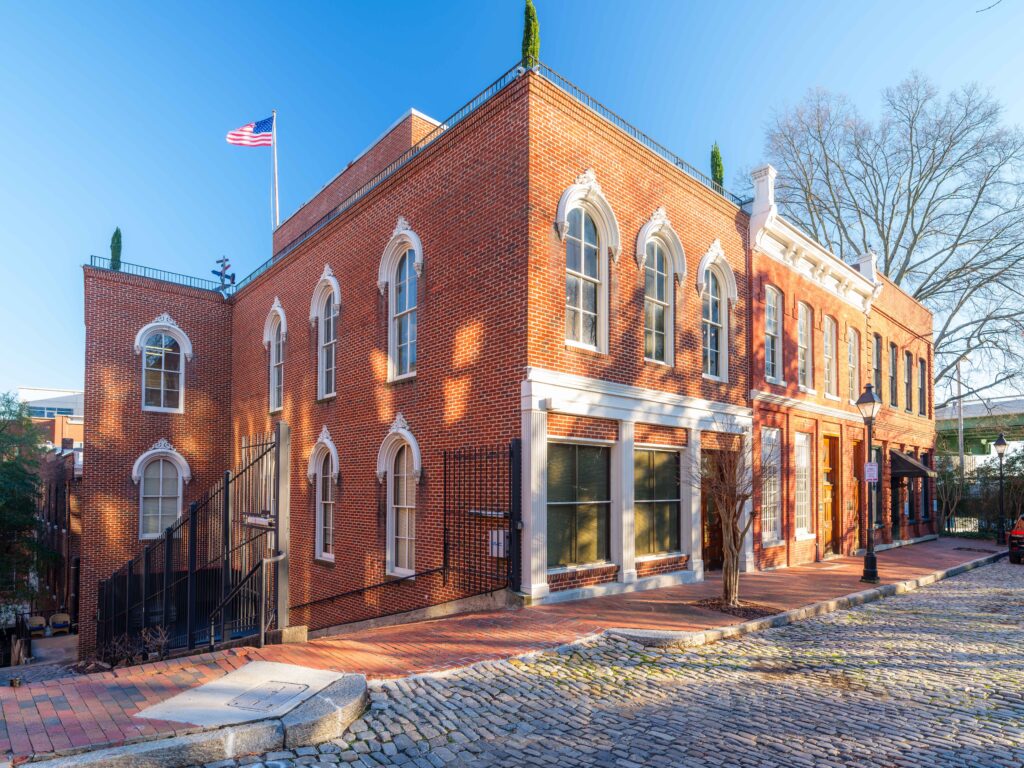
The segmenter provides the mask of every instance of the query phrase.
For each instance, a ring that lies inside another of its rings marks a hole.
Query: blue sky
[[[523,1],[232,3],[28,3],[0,0],[0,114],[3,126],[0,170],[0,392],[20,385],[82,387],[84,337],[81,266],[91,254],[109,255],[109,237],[117,225],[124,232],[124,261],[207,277],[215,259],[227,254],[241,277],[270,255],[269,150],[228,147],[225,132],[279,109],[281,216],[291,214],[410,105],[442,120],[518,59]],[[846,93],[870,115],[882,90],[917,68],[946,90],[973,80],[991,89],[1006,107],[1007,122],[1024,124],[1019,74],[1024,70],[1024,1],[1008,0],[981,14],[991,0],[952,2],[689,2],[665,0],[538,0],[542,60],[702,170],[707,168],[709,145],[717,139],[724,154],[727,182],[762,159],[764,125],[774,110],[798,101],[809,88],[820,86]]]

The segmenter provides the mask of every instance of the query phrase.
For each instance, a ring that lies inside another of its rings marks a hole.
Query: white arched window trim
[[[715,239],[702,259],[696,276],[697,280],[696,285],[699,295],[703,296],[706,287],[705,276],[707,269],[715,268],[725,292],[725,297],[728,301],[727,307],[730,311],[738,299],[737,281],[719,240]]]
[[[140,483],[145,466],[154,459],[162,458],[170,461],[177,466],[181,480],[187,485],[191,479],[191,472],[187,461],[173,446],[167,439],[160,439],[153,446],[138,457],[133,465],[131,478],[136,485]]]
[[[619,229],[616,217],[598,182],[593,169],[588,169],[576,179],[575,183],[564,191],[558,203],[556,214],[556,227],[561,240],[565,240],[568,230],[568,217],[571,210],[578,206],[584,206],[593,217],[598,228],[599,242],[606,253],[611,255],[612,260],[617,262],[621,248]]]
[[[132,480],[139,488],[139,500],[138,504],[139,522],[139,539],[152,539],[158,535],[143,535],[144,498],[143,475],[148,465],[156,460],[165,460],[174,465],[178,475],[176,493],[178,506],[177,513],[180,518],[183,499],[183,487],[191,481],[191,473],[189,465],[182,455],[176,451],[171,443],[165,439],[160,439],[151,448],[140,455],[133,464],[132,473]]]
[[[380,483],[384,483],[386,478],[390,474],[393,463],[399,449],[403,444],[408,446],[412,452],[413,464],[413,472],[416,482],[420,481],[422,472],[421,455],[418,443],[412,433],[402,413],[398,413],[379,449],[377,464],[377,478]]]
[[[325,264],[323,272],[314,289],[311,298],[309,318],[311,328],[317,327],[317,400],[332,396],[336,393],[336,387],[334,383],[337,367],[337,339],[338,333],[337,318],[340,314],[340,303],[341,297],[340,286],[329,265]],[[335,320],[333,329],[334,333],[334,356],[333,363],[334,375],[331,382],[332,386],[330,391],[325,390],[324,373],[324,355],[322,314],[325,303],[328,298],[332,300],[334,311]]]
[[[668,309],[666,319],[666,328],[665,365],[674,366],[676,284],[686,277],[686,261],[683,246],[669,220],[664,207],[659,207],[641,228],[637,238],[636,257],[642,280],[646,277],[647,246],[651,241],[656,242],[666,251],[668,268],[672,271],[666,285]]]
[[[274,301],[265,321],[263,337],[263,344],[268,350],[273,340],[273,331],[275,318],[280,322],[282,334],[282,341],[286,341],[287,337],[287,323],[285,313],[278,297],[275,297]]]
[[[403,577],[413,576],[415,571],[396,566],[396,510],[395,483],[392,476],[395,463],[400,451],[404,448],[411,453],[414,483],[418,485],[422,476],[421,454],[417,441],[411,432],[403,415],[398,413],[379,449],[377,467],[378,481],[385,484],[387,509],[386,528],[386,574]]]
[[[315,517],[315,548],[314,555],[316,559],[334,563],[333,542],[325,542],[324,538],[333,538],[334,524],[333,511],[337,506],[336,494],[333,487],[337,482],[339,470],[338,451],[325,424],[309,455],[307,469],[307,476],[314,489]],[[324,512],[324,497],[330,489],[331,518],[325,527]],[[329,460],[329,464],[331,475],[328,489],[324,488],[322,472],[325,460]]]
[[[335,304],[340,304],[340,286],[329,265],[325,265],[323,272],[313,292],[311,299],[309,319],[311,328],[315,325],[324,302],[328,295],[332,296]]]
[[[336,482],[339,472],[339,463],[338,452],[326,425],[324,425],[308,457],[307,470],[307,477],[310,483],[315,482],[325,454],[328,453],[331,457],[332,476]]]
[[[382,255],[379,267],[377,284],[380,294],[384,295],[386,288],[393,282],[399,259],[409,249],[414,250],[414,267],[417,277],[422,277],[423,265],[423,252],[420,238],[412,229],[409,223],[405,218],[400,216],[390,239]]]
[[[173,319],[169,314],[165,312],[157,316],[153,321],[139,329],[134,340],[134,351],[136,355],[140,355],[144,349],[147,338],[154,333],[162,333],[170,336],[176,340],[187,362],[193,359],[193,350],[191,342],[188,336]]]

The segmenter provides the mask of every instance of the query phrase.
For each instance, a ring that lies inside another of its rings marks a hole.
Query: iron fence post
[[[521,443],[521,438],[515,438],[510,442],[509,455],[509,479],[510,485],[509,536],[507,558],[509,573],[509,586],[514,591],[519,591],[521,584],[522,552],[521,536],[522,526]]]
[[[449,536],[449,504],[450,500],[449,473],[449,450],[443,451],[443,562],[443,584],[447,586],[449,578],[449,551],[450,547]]]
[[[173,554],[172,548],[173,540],[172,527],[168,527],[165,531],[162,594],[161,619],[162,626],[168,633],[170,630],[170,604],[171,570]]]
[[[189,519],[187,577],[187,599],[186,622],[187,646],[190,651],[196,646],[195,637],[197,580],[196,576],[197,558],[197,537],[198,533],[197,508],[197,502],[191,502],[189,509]]]
[[[222,581],[221,599],[226,599],[231,590],[232,554],[231,540],[230,495],[231,471],[225,471],[223,478],[222,540],[223,548]],[[220,632],[222,641],[228,639],[225,633],[230,621],[230,610],[228,605],[224,605],[220,614]],[[211,636],[213,629],[211,616]],[[210,639],[211,647],[213,643],[212,635]]]
[[[143,553],[142,599],[142,628],[148,627],[148,608],[150,584],[151,572],[151,551],[153,544],[145,546]]]
[[[285,421],[279,421],[275,428],[274,496],[273,501],[274,514],[275,552],[284,554],[283,558],[275,562],[275,579],[276,619],[278,628],[282,629],[288,626],[290,621],[290,591],[289,587],[290,551],[290,461],[291,455],[290,438],[290,427]],[[262,598],[261,605],[266,601]]]
[[[263,649],[265,642],[266,620],[266,585],[265,560],[261,560],[259,576],[259,594],[258,614],[259,632],[258,647]]]

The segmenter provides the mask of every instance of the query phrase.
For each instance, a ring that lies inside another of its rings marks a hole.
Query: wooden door
[[[861,509],[861,488],[863,481],[863,466],[864,462],[863,445],[860,441],[854,443],[852,454],[853,458],[853,477],[851,507],[856,516],[858,535],[858,547],[863,549],[866,545],[865,533],[870,524],[868,520],[866,510]]]
[[[823,554],[837,554],[839,550],[835,541],[838,528],[835,522],[835,514],[841,506],[838,496],[839,487],[838,480],[838,467],[837,454],[838,438],[826,435],[822,452],[821,493],[822,508],[821,523],[821,534],[820,546]]]
[[[705,570],[721,570],[723,563],[723,545],[721,523],[719,517],[715,512],[714,505],[709,502],[710,496],[707,487],[708,480],[702,471],[701,515],[702,523],[702,557]],[[707,455],[714,452],[705,450],[702,454],[702,461],[706,462],[713,457]]]

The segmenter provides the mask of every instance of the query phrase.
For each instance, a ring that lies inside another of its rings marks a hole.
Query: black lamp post
[[[1006,544],[1005,514],[1004,509],[1004,483],[1003,462],[1007,444],[1003,433],[1000,433],[993,445],[999,460],[999,517],[997,531],[997,544]]]
[[[868,507],[868,517],[866,525],[864,569],[861,581],[869,583],[879,583],[879,578],[873,540],[873,523],[875,515],[874,508],[875,495],[871,483],[867,483]],[[864,391],[855,403],[865,423],[867,432],[867,448],[865,454],[869,460],[872,452],[872,433],[873,423],[882,406],[882,401],[874,391],[872,384],[868,383]]]

